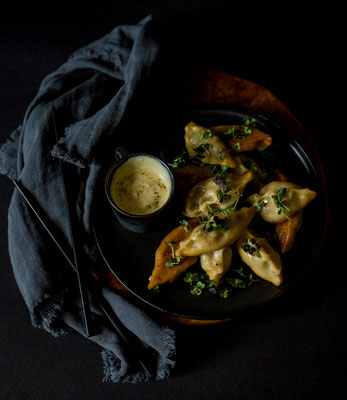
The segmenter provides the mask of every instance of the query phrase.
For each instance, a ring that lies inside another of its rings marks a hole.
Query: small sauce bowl
[[[137,153],[124,156],[114,164],[110,168],[106,176],[105,183],[105,194],[112,209],[119,222],[126,228],[132,231],[140,233],[155,229],[159,227],[161,222],[164,222],[163,217],[169,210],[171,205],[174,192],[174,178],[168,166],[158,158],[152,155],[145,153]],[[148,167],[146,172],[146,162]]]

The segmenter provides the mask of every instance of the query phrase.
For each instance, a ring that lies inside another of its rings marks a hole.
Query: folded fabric
[[[137,25],[117,27],[104,37],[78,50],[59,68],[43,80],[36,96],[28,107],[22,125],[15,130],[0,151],[0,172],[12,179],[17,178],[33,196],[58,233],[60,240],[67,248],[71,248],[67,217],[65,211],[62,182],[58,166],[61,157],[67,170],[69,196],[75,206],[73,211],[79,223],[79,231],[74,233],[79,236],[85,245],[85,255],[91,262],[94,248],[91,220],[93,201],[102,166],[106,159],[112,157],[115,148],[121,141],[119,131],[136,105],[141,107],[147,82],[156,63],[158,52],[158,44],[154,37],[153,19],[149,16]],[[83,322],[76,278],[47,235],[35,219],[27,205],[15,189],[10,205],[8,217],[8,236],[10,257],[16,281],[29,310],[33,325],[44,329],[56,336],[77,331],[83,334]],[[167,326],[159,324],[144,312],[114,292],[104,289],[103,295],[125,326],[137,337],[144,347],[152,349],[156,359],[156,371],[154,379],[166,378],[174,365],[175,333]],[[105,380],[117,382],[140,382],[148,379],[139,366],[132,365],[118,335],[109,328],[106,320],[97,306],[92,302],[93,319],[98,328],[97,334],[89,338],[101,346],[104,365]],[[60,138],[56,144],[52,121],[52,110],[53,106]]]

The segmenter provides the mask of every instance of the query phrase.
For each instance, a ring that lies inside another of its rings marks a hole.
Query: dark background
[[[0,232],[1,282],[0,377],[1,399],[93,399],[97,398],[157,399],[341,399],[346,389],[346,288],[343,234],[338,237],[336,228],[343,227],[345,217],[343,196],[343,159],[344,113],[343,96],[345,48],[342,44],[343,13],[327,2],[296,5],[292,2],[258,2],[254,6],[250,2],[234,3],[230,1],[139,1],[115,1],[111,7],[97,1],[78,10],[63,2],[37,7],[32,3],[22,6],[10,5],[9,11],[2,13],[0,23],[0,143],[4,142],[15,127],[21,123],[26,109],[35,94],[42,79],[65,61],[73,51],[99,38],[120,24],[135,24],[149,13],[158,18],[173,52],[177,52],[178,61],[192,66],[213,67],[264,85],[288,105],[312,135],[320,151],[330,191],[331,225],[324,248],[312,271],[296,289],[262,312],[224,326],[177,330],[177,366],[169,380],[137,385],[102,383],[102,363],[97,346],[77,335],[55,339],[45,332],[32,327],[26,308],[13,277],[7,249],[7,210],[13,189],[10,181],[0,175]]]

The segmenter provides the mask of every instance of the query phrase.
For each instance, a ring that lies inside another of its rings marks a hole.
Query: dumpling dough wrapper
[[[227,150],[226,146],[217,136],[213,135],[210,137],[204,136],[204,132],[209,131],[208,129],[195,123],[192,121],[185,126],[185,142],[188,153],[191,158],[198,156],[202,163],[217,165],[224,165],[231,168],[235,168],[237,165],[235,161]],[[202,148],[201,152],[196,151],[196,149]],[[203,150],[202,146],[205,146],[205,151]]]
[[[265,238],[255,236],[247,228],[236,242],[236,247],[242,260],[247,266],[251,268],[254,273],[261,278],[272,283],[276,286],[281,285],[283,281],[282,266],[282,260],[280,254],[274,249],[272,247]]]
[[[218,214],[219,219],[223,220],[226,229],[219,228],[213,231],[208,231],[207,229],[213,221],[214,217],[196,227],[187,238],[181,242],[176,252],[176,256],[198,256],[207,253],[213,252],[231,244],[236,241],[245,228],[247,227],[256,213],[255,207],[244,207],[239,210],[231,213],[227,219],[223,214]]]
[[[250,204],[257,202],[258,204],[262,204],[260,214],[262,218],[265,222],[276,224],[280,223],[294,216],[299,211],[302,209],[311,201],[316,197],[317,193],[307,188],[303,188],[293,183],[285,181],[273,181],[262,187],[259,193],[250,196],[247,200]],[[284,187],[286,190],[282,197],[280,195],[280,200],[285,204],[286,208],[283,214],[279,213],[280,210],[276,202],[274,196],[278,196],[278,190]]]
[[[217,287],[223,275],[227,272],[231,265],[232,261],[232,250],[230,246],[227,246],[223,248],[215,251],[211,253],[202,254],[200,257],[200,263],[202,268],[207,274],[210,280],[214,281],[214,286]]]
[[[225,183],[230,187],[230,191],[224,192],[228,195],[228,199],[223,201],[221,204],[218,198],[218,194],[221,190],[217,183],[211,178],[204,180],[193,187],[189,192],[185,201],[185,207],[183,215],[193,218],[201,216],[205,217],[210,212],[209,207],[211,207],[215,210],[221,210],[226,209],[234,205],[240,197],[246,186],[253,178],[252,172],[248,172],[241,175],[231,175],[225,179]]]

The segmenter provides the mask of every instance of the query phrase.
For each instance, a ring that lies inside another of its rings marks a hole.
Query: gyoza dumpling
[[[148,289],[152,289],[156,286],[168,282],[173,282],[176,278],[197,261],[197,257],[182,257],[178,259],[176,258],[173,261],[172,252],[176,256],[175,251],[178,246],[180,241],[184,240],[188,236],[190,231],[196,226],[198,220],[190,220],[186,229],[181,225],[170,232],[162,241],[156,251],[155,256],[155,265],[148,285]]]
[[[307,188],[303,188],[293,183],[285,181],[273,181],[262,187],[259,194],[254,194],[246,200],[251,204],[257,203],[261,208],[260,214],[265,222],[277,224],[293,217],[297,212],[303,208],[312,200],[316,197],[317,193]]]
[[[229,268],[230,268],[232,260],[232,250],[229,245],[220,249],[215,251],[211,253],[202,254],[200,257],[200,263],[202,268],[207,274],[210,280],[214,280],[214,286],[217,287],[222,277]]]
[[[257,276],[272,283],[276,286],[278,286],[283,282],[282,265],[282,260],[280,254],[272,248],[266,239],[264,238],[254,236],[250,231],[246,229],[236,242],[236,246],[242,260],[247,265],[248,265]]]
[[[223,142],[208,129],[204,127],[200,126],[193,122],[191,122],[185,126],[185,142],[188,153],[191,158],[198,156],[202,163],[217,165],[224,165],[232,168],[236,167],[236,163],[231,156]]]
[[[226,179],[210,178],[203,181],[194,186],[188,193],[185,203],[185,208],[183,212],[184,215],[193,218],[200,216],[206,216],[209,212],[211,207],[215,210],[221,210],[226,209],[234,205],[238,200],[248,182],[253,179],[253,174],[249,172],[242,175],[229,175]]]
[[[176,251],[177,256],[198,256],[202,254],[213,252],[231,244],[236,241],[242,232],[249,224],[256,213],[255,207],[242,207],[239,211],[233,212],[227,217],[222,213],[212,217],[207,221],[195,228],[185,240],[181,241],[179,246]]]
[[[272,142],[272,137],[256,128],[242,125],[225,125],[221,126],[217,126],[211,127],[212,131],[219,136],[224,136],[224,140],[229,144],[233,151],[240,152],[257,150],[258,151],[262,151],[266,149]],[[247,132],[251,133],[245,133],[245,127]]]

